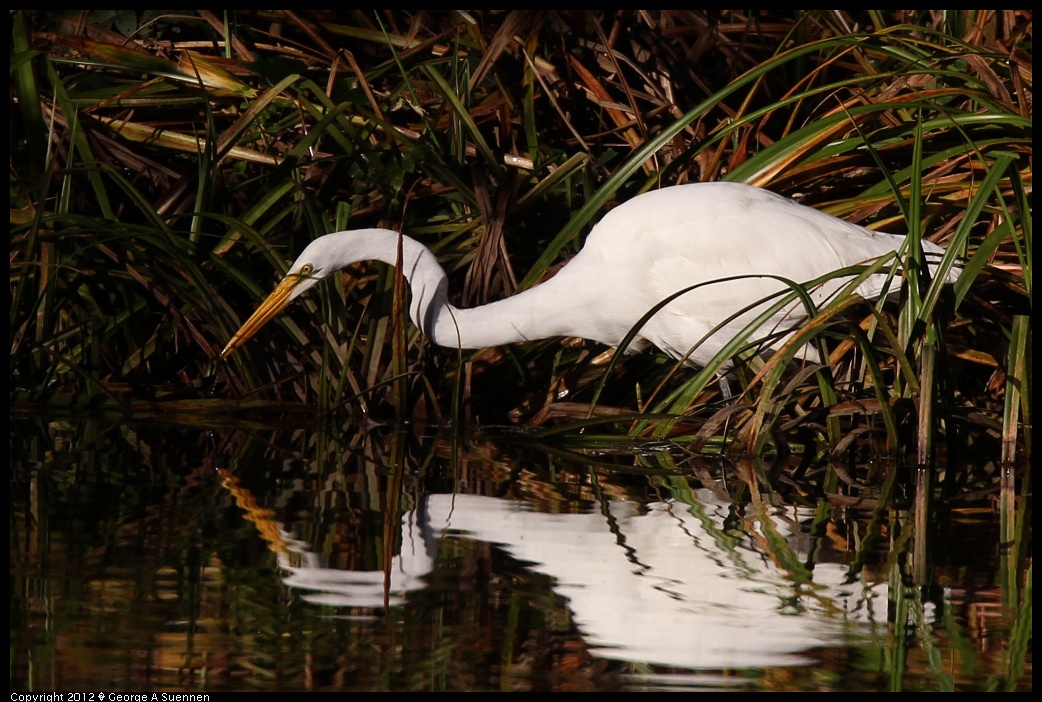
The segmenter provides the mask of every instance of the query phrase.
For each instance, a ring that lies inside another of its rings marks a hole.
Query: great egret
[[[295,298],[332,273],[360,261],[374,259],[395,266],[400,242],[404,275],[411,287],[410,317],[417,327],[435,344],[452,348],[475,349],[549,337],[576,336],[617,347],[635,324],[659,302],[692,285],[735,275],[772,275],[803,283],[845,267],[865,263],[901,249],[905,237],[868,230],[754,186],[720,182],[678,185],[642,194],[613,209],[594,227],[581,251],[550,279],[509,298],[472,308],[458,308],[449,303],[447,275],[431,251],[415,240],[384,228],[335,232],[313,240],[293,264],[283,280],[229,341],[220,356],[227,357]],[[786,288],[783,282],[771,277],[752,277],[700,286],[676,298],[648,320],[627,352],[650,343],[674,357],[702,366],[766,308],[765,304],[742,314],[706,339],[707,333],[732,314]],[[765,334],[791,330],[806,313],[797,302],[760,327]],[[877,274],[861,283],[857,292],[869,300],[880,295],[883,276]],[[832,280],[812,292],[818,303],[839,290],[844,281]],[[943,248],[923,240],[924,251],[936,261]]]

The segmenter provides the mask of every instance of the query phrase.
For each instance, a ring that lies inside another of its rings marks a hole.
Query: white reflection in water
[[[774,563],[796,554],[788,521],[775,518],[755,526],[754,538],[737,539],[722,526],[728,507],[703,490],[695,507],[674,501],[642,505],[624,501],[610,501],[607,514],[551,514],[532,511],[528,503],[474,495],[430,495],[424,507],[403,516],[403,544],[390,569],[389,604],[400,605],[406,592],[425,587],[425,578],[435,566],[436,539],[465,537],[495,544],[532,569],[555,579],[554,591],[569,600],[575,622],[594,652],[603,657],[690,668],[761,667],[804,663],[803,650],[840,643],[852,634],[871,632],[870,622],[885,622],[886,599],[859,582],[845,586],[846,568],[834,563],[815,563],[799,585],[793,575]],[[287,585],[308,591],[305,599],[316,604],[350,607],[380,607],[384,604],[385,578],[384,572],[348,572],[319,567],[309,554],[299,567],[284,563]],[[776,558],[766,555],[772,543]]]

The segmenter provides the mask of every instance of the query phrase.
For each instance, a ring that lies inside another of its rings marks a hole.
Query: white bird
[[[802,284],[848,266],[866,263],[900,250],[906,237],[869,230],[753,186],[721,182],[678,185],[642,194],[614,208],[593,228],[580,252],[550,279],[508,298],[473,308],[457,308],[449,302],[447,275],[432,252],[419,242],[388,229],[363,229],[330,233],[311,242],[293,264],[283,280],[229,341],[220,356],[227,357],[295,298],[332,273],[360,261],[374,259],[395,266],[400,242],[403,272],[411,287],[410,317],[415,325],[434,343],[449,348],[475,349],[554,337],[580,337],[617,347],[645,314],[668,297],[691,286],[733,276],[778,276]],[[626,351],[634,351],[650,343],[673,357],[703,366],[770,304],[755,304],[788,287],[772,277],[750,277],[704,285],[678,296],[646,322]],[[791,332],[805,317],[804,307],[796,301],[759,328],[763,334]],[[868,299],[879,297],[885,276],[875,275],[862,282],[856,292]],[[811,292],[818,304],[839,290],[850,278],[830,281]],[[923,249],[934,262],[945,249],[923,240]],[[709,335],[721,321],[751,305],[755,306]],[[953,268],[947,282],[954,282],[958,272]]]

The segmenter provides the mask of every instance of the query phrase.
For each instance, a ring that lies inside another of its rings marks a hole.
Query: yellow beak
[[[252,337],[269,321],[286,307],[290,300],[291,292],[307,277],[296,275],[291,275],[282,280],[257,309],[232,337],[220,354],[220,358],[223,359],[228,356]]]

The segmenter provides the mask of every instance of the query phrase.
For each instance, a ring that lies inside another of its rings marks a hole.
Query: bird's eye
[[[310,276],[314,271],[314,265],[311,263],[305,263],[298,272],[298,275],[303,277]]]

